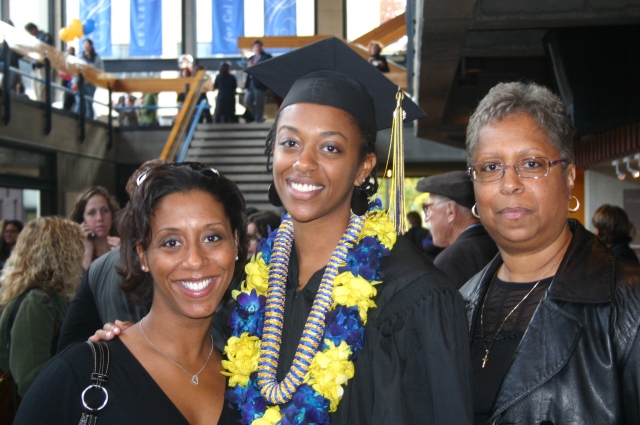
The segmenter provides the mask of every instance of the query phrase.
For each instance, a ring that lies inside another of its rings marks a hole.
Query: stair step
[[[264,151],[265,145],[265,139],[237,139],[232,140],[224,139],[193,139],[190,145],[190,148],[195,147],[261,147]]]
[[[268,130],[272,127],[273,123],[260,123],[238,124],[239,123],[231,124],[223,124],[198,124],[197,129],[200,130],[222,130],[231,132],[235,131],[258,130]]]
[[[268,136],[268,131],[239,131],[235,132],[213,131],[204,131],[196,130],[193,137],[200,139],[264,139]]]
[[[200,156],[187,154],[184,160],[186,162],[190,162],[192,161],[199,162],[219,168],[223,170],[222,164],[259,164],[264,167],[266,163],[266,157],[262,156],[250,156],[234,157],[222,156],[224,157],[216,156]]]
[[[263,183],[244,183],[238,182],[232,179],[237,184],[241,192],[245,193],[256,192],[266,194],[269,188],[271,182]]]
[[[263,202],[251,201],[252,202],[247,202],[247,206],[256,208],[260,211],[276,211],[276,207],[267,202]]]
[[[246,203],[253,202],[259,202],[264,203],[268,202],[268,195],[266,191],[263,193],[243,193],[243,197],[244,195]]]
[[[192,156],[192,155],[203,156],[258,156],[265,158],[263,147],[238,147],[222,148],[214,147],[210,148],[198,147],[193,148],[189,148],[187,155]]]
[[[271,174],[262,173],[242,174],[236,174],[225,172],[221,167],[220,171],[228,178],[238,184],[243,183],[252,182],[250,183],[265,182],[270,182],[274,179]]]

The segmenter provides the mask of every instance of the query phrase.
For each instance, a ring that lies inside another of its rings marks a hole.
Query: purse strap
[[[106,386],[108,379],[108,372],[110,357],[110,353],[107,344],[103,341],[95,342],[87,341],[93,353],[94,367],[91,376],[91,384],[85,388],[81,395],[81,402],[84,410],[81,415],[79,425],[93,425],[97,424],[97,420],[98,412],[104,408],[108,401],[109,397]],[[89,393],[93,393],[98,392],[98,396],[103,398],[102,402],[93,400],[89,403],[86,398]]]

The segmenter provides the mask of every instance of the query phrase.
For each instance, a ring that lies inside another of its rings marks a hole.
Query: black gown
[[[119,338],[107,342],[110,353],[107,388],[109,396],[108,404],[98,414],[98,423],[102,425],[150,424],[189,425],[188,421]],[[13,425],[45,425],[78,424],[83,410],[81,406],[81,393],[91,383],[90,379],[93,368],[93,357],[90,346],[84,343],[70,346],[48,362],[25,395]],[[239,413],[229,409],[225,402],[218,424],[238,424]],[[191,385],[186,374],[185,385]]]
[[[358,352],[355,364],[355,375],[344,388],[344,394],[337,411],[331,414],[333,425],[425,424],[463,425],[472,423],[472,386],[467,321],[461,296],[448,279],[405,238],[399,237],[390,257],[383,258],[381,269],[385,276],[383,284],[377,285],[376,308],[369,310],[365,333],[364,352]],[[277,377],[281,381],[291,365],[304,326],[325,269],[316,272],[302,290],[297,291],[299,270],[294,246],[291,254],[285,305],[285,318]],[[217,344],[223,345],[231,330],[226,324],[227,318],[235,306],[235,300],[229,300],[214,316],[214,337]]]

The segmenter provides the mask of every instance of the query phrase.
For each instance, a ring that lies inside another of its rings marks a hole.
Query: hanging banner
[[[85,38],[90,38],[93,42],[94,48],[98,55],[103,57],[112,57],[111,32],[111,0],[80,0],[80,21],[84,23],[90,19],[95,22],[95,30]],[[79,49],[82,50],[82,42]]]
[[[264,32],[265,36],[281,36],[296,35],[296,0],[265,0],[265,27]]]
[[[130,35],[129,56],[134,57],[162,56],[162,0],[130,0],[131,9],[130,20]]]
[[[221,54],[238,53],[237,40],[238,36],[244,35],[244,0],[212,0],[212,10],[213,14],[212,27],[212,54]]]

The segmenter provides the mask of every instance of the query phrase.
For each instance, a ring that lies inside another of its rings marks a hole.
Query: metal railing
[[[188,132],[176,157],[176,162],[183,162],[194,135],[203,112],[207,108],[211,107],[208,103],[206,99],[202,99],[198,105],[194,115],[193,115],[191,124],[189,128]]]

